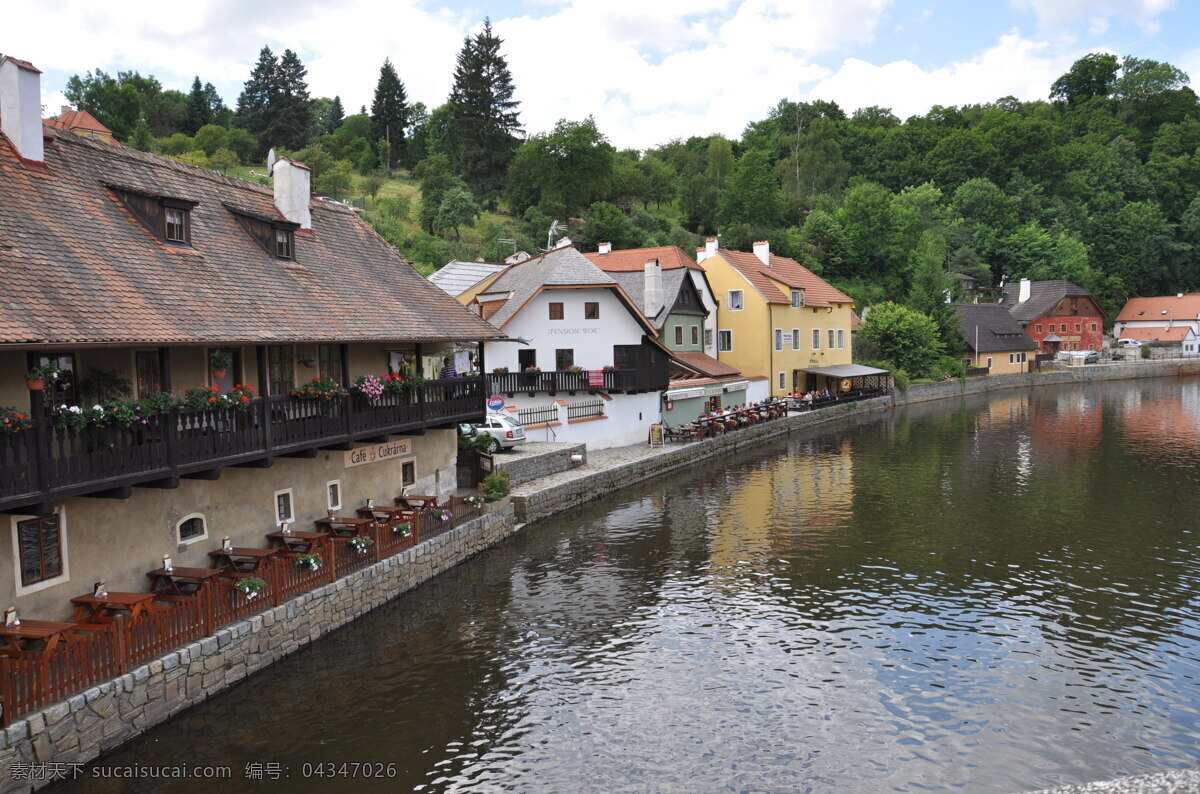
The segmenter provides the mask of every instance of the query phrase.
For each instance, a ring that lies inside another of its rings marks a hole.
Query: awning
[[[857,364],[850,364],[825,367],[812,367],[801,369],[805,372],[835,378],[850,378],[874,375],[890,375],[890,371]]]
[[[725,384],[724,389],[726,392],[743,391],[747,389],[749,385],[749,381],[742,380]]]
[[[1062,338],[1055,334],[1050,334],[1042,338],[1044,342],[1061,342]]]
[[[668,390],[665,394],[666,397],[673,400],[679,400],[702,397],[704,396],[704,389],[701,387],[694,387],[692,388],[687,388]]]

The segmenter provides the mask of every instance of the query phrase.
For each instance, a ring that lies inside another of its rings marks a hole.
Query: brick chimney
[[[277,159],[272,170],[275,206],[288,221],[300,224],[301,229],[310,229],[312,225],[310,208],[311,192],[311,170],[305,165],[286,157]]]
[[[44,150],[42,120],[41,116],[40,71],[30,63],[0,54],[0,130],[14,146],[19,156],[28,163],[44,164]]]
[[[765,265],[770,267],[770,259],[769,242],[765,241],[753,242],[753,254]]]

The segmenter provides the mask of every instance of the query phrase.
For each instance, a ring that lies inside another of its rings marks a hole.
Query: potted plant
[[[434,520],[443,521],[449,521],[451,517],[450,511],[446,509],[438,507],[436,507],[431,510],[431,515]]]
[[[255,577],[247,577],[235,580],[234,587],[241,592],[245,596],[247,600],[251,600],[257,596],[259,591],[267,584],[265,580]]]
[[[482,486],[484,491],[484,498],[489,502],[494,502],[504,498],[510,493],[510,483],[508,473],[502,470],[499,470],[485,476],[482,482]]]
[[[15,433],[32,428],[32,423],[28,415],[10,406],[0,406],[0,432],[7,433]]]
[[[293,396],[303,399],[319,399],[330,400],[346,396],[347,392],[341,385],[332,379],[318,376],[313,378],[291,393]]]
[[[374,539],[362,535],[351,538],[348,542],[348,546],[361,554],[367,554],[374,543]]]
[[[392,532],[401,536],[402,537],[410,537],[412,534],[412,523],[407,521],[399,523],[392,527]]]
[[[311,353],[304,352],[296,354],[296,361],[303,366],[307,368],[312,368],[317,360],[317,356]]]
[[[33,368],[25,374],[26,385],[29,390],[34,391],[38,391],[43,390],[47,379],[54,379],[60,371],[56,364],[52,362],[45,365]]]
[[[463,502],[473,507],[478,507],[482,505],[483,499],[479,494],[471,494],[463,498]]]
[[[214,379],[223,379],[232,365],[232,357],[230,353],[225,351],[214,351],[210,356],[210,371]]]
[[[323,563],[322,558],[317,554],[311,553],[309,554],[302,554],[295,559],[295,566],[301,568],[305,568],[313,572],[318,571]]]
[[[509,371],[509,367],[496,367],[492,369],[492,373],[497,375],[504,374],[508,374]]]

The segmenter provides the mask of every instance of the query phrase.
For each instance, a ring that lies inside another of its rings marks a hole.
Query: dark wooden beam
[[[184,479],[191,479],[209,481],[215,481],[219,479],[220,473],[220,468],[206,469],[181,475]]]
[[[381,435],[377,436],[372,436],[359,439],[359,443],[380,444],[387,443],[389,436],[387,435]]]
[[[344,442],[338,442],[331,444],[326,444],[321,446],[320,449],[325,450],[344,451],[354,449],[354,443],[350,441],[346,441]]]
[[[82,494],[80,495],[91,498],[116,499],[128,499],[132,494],[132,486],[126,485],[100,491]]]
[[[263,469],[273,467],[274,458],[270,456],[256,459],[235,464],[233,467],[242,468]]]
[[[180,478],[176,474],[163,478],[137,483],[136,487],[159,489],[174,489],[179,486]]]
[[[317,455],[317,449],[313,448],[293,452],[280,454],[279,457],[307,459],[315,458]]]
[[[41,516],[49,515],[54,512],[54,506],[52,502],[46,501],[29,504],[24,504],[0,510],[0,514]]]

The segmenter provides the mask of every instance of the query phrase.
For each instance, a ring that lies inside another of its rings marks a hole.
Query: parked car
[[[1129,339],[1120,339],[1116,345],[1120,348],[1139,348],[1142,346],[1142,342],[1133,339]]]
[[[485,450],[489,453],[494,453],[502,449],[510,449],[517,445],[525,443],[527,439],[524,429],[519,422],[508,416],[500,414],[489,414],[482,423],[474,425],[464,424],[459,424],[459,435],[477,437],[487,433],[492,438]]]
[[[1100,362],[1100,355],[1098,351],[1093,350],[1083,351],[1085,353],[1083,360],[1085,364],[1095,364]]]

